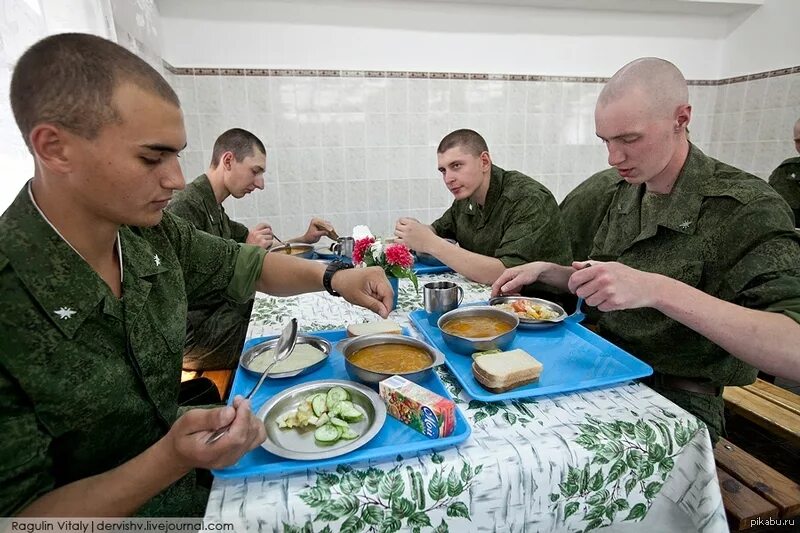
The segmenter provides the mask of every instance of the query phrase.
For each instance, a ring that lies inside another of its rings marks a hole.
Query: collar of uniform
[[[640,241],[651,237],[657,233],[657,226],[665,227],[674,231],[686,234],[694,234],[696,230],[696,223],[699,215],[703,197],[702,188],[702,177],[709,174],[711,162],[698,148],[691,144],[687,159],[665,204],[657,221],[643,229],[634,242]],[[630,185],[622,191],[621,195],[616,208],[620,214],[627,214],[640,210],[645,184],[637,185]]]
[[[112,295],[107,286],[92,268],[60,237],[40,214],[32,203],[25,184],[0,221],[0,234],[13,237],[0,240],[0,247],[17,276],[41,307],[43,311],[65,336],[71,338],[93,309],[107,296]]]
[[[197,183],[196,187],[208,216],[213,224],[217,224],[221,221],[217,220],[220,216],[220,206],[217,202],[213,189],[206,174],[203,174],[196,178],[192,183]]]
[[[147,279],[177,267],[170,263],[169,259],[158,254],[151,245],[140,233],[152,230],[122,226],[120,230],[120,239],[122,243],[123,258],[126,274],[123,286],[123,296],[126,313],[126,323],[133,323],[146,302],[152,282]]]
[[[480,207],[472,199],[468,199],[467,215],[475,215],[481,212],[485,220],[489,217],[494,206],[501,195],[503,190],[503,184],[505,171],[492,163],[490,175],[490,182],[483,207]]]
[[[713,163],[700,149],[690,143],[687,158],[676,182],[668,198],[668,203],[659,219],[658,224],[680,233],[691,234],[695,233],[704,195],[703,190],[704,178],[713,172]]]

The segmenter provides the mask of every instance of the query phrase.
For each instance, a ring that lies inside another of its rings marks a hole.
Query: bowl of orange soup
[[[374,385],[383,380],[394,375],[399,375],[411,381],[418,381],[424,378],[434,367],[444,363],[444,358],[442,354],[420,340],[402,335],[377,333],[379,334],[364,335],[343,341],[336,347],[344,354],[346,371],[355,380]]]
[[[443,338],[448,347],[458,353],[469,355],[479,351],[496,350],[504,350],[514,341],[519,323],[519,317],[491,306],[464,306],[441,315],[437,323]]]

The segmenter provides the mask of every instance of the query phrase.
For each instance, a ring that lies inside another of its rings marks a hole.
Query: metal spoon
[[[283,241],[273,234],[273,238],[285,246],[284,251],[287,255],[291,255],[291,245],[288,243]]]
[[[274,349],[274,360],[266,367],[257,383],[250,392],[246,395],[245,399],[248,400],[252,398],[263,383],[272,367],[278,362],[286,359],[293,351],[295,347],[297,338],[297,320],[293,317],[290,322],[283,329]],[[231,423],[218,429],[210,435],[205,444],[211,444],[215,442],[225,434],[230,429]]]

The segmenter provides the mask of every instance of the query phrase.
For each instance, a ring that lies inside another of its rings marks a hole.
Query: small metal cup
[[[430,325],[437,326],[438,319],[445,313],[457,308],[462,302],[464,295],[463,288],[453,282],[447,281],[440,281],[426,283],[423,288],[423,292],[424,308],[428,315],[428,321]]]
[[[336,243],[331,244],[330,248],[332,252],[342,257],[352,258],[354,246],[355,241],[353,237],[339,237]]]

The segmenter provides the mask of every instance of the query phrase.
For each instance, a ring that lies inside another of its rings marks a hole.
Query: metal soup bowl
[[[314,336],[299,334],[296,341],[296,345],[305,344],[310,345],[320,350],[326,356],[316,363],[306,367],[295,370],[283,372],[270,372],[268,379],[276,379],[294,377],[304,375],[310,373],[325,364],[332,348],[331,344],[326,340],[322,338]],[[249,347],[241,356],[239,362],[241,367],[257,376],[261,377],[262,371],[253,369],[251,365],[256,358],[263,353],[275,347],[279,337],[274,337]]]
[[[313,245],[302,243],[297,244],[291,243],[289,247],[289,251],[288,255],[291,255],[297,257],[309,259],[314,256],[314,249]],[[285,245],[273,246],[269,251],[269,253],[282,253],[287,254],[287,246]]]
[[[343,353],[347,372],[355,380],[374,385],[394,375],[399,375],[411,381],[418,381],[424,378],[431,372],[433,368],[444,363],[444,356],[437,350],[417,339],[401,335],[377,333],[378,334],[363,335],[342,341],[335,347]],[[350,358],[359,350],[367,347],[386,344],[402,344],[422,349],[430,357],[430,363],[426,366],[416,370],[407,372],[391,373],[379,372],[358,366],[351,362]]]
[[[509,347],[516,335],[519,324],[519,317],[490,306],[465,306],[448,312],[441,316],[437,323],[443,338],[448,347],[458,353],[470,355],[476,352],[498,349],[503,350]],[[468,317],[491,317],[513,326],[510,331],[496,336],[481,338],[472,338],[455,335],[446,332],[442,326],[455,319]]]

